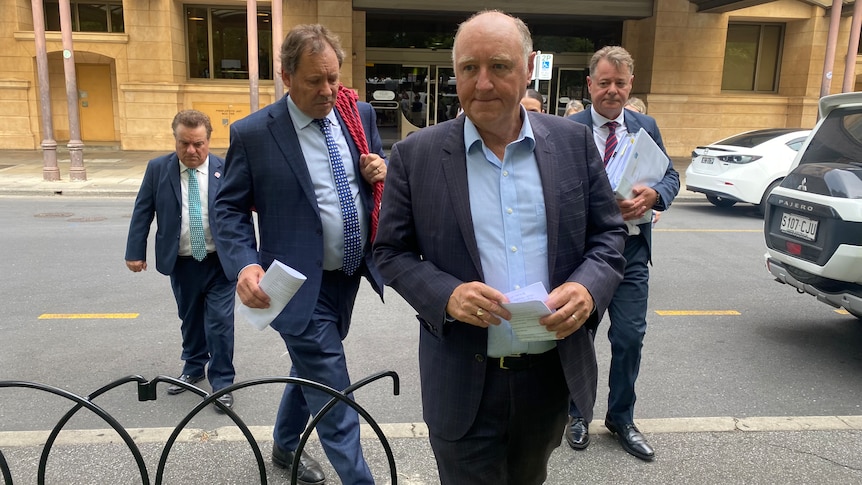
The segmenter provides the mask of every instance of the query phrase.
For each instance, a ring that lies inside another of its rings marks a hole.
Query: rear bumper
[[[775,277],[777,281],[794,287],[799,291],[815,296],[820,301],[837,308],[842,307],[852,313],[857,315],[862,314],[862,298],[850,293],[842,292],[837,292],[833,293],[825,292],[811,285],[800,282],[789,273],[783,263],[770,257],[768,253],[765,256],[768,271]]]

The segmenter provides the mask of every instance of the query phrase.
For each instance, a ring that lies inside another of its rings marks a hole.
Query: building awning
[[[703,13],[723,13],[772,2],[774,0],[690,0],[690,3],[697,5],[697,11]],[[821,7],[830,11],[833,3],[831,0],[830,0],[799,0],[805,3]],[[853,4],[855,0],[842,0],[843,11],[843,15],[848,15],[850,9],[846,7]]]

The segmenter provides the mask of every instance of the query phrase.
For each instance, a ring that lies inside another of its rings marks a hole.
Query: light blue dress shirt
[[[547,223],[541,179],[535,155],[535,139],[525,110],[521,108],[523,122],[519,137],[507,146],[502,161],[484,144],[475,126],[468,118],[465,122],[464,133],[471,212],[483,271],[486,284],[504,293],[541,281],[550,292],[548,266]],[[552,349],[557,342],[521,342],[515,335],[508,321],[504,320],[500,326],[489,326],[488,355],[492,358],[521,353],[539,354]]]
[[[324,135],[312,118],[302,112],[288,95],[287,102],[288,108],[314,188],[323,229],[324,254],[323,269],[328,271],[337,270],[342,267],[344,251],[344,227],[340,204]],[[333,109],[326,117],[330,122],[332,135],[338,147],[358,213],[363,248],[367,239],[369,230],[369,217],[363,207],[359,191],[359,175],[355,169],[349,146],[346,139],[349,133],[340,123]],[[285,171],[289,169],[285,164]]]

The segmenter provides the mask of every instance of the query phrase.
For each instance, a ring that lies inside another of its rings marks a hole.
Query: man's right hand
[[[270,297],[260,288],[259,283],[265,272],[260,265],[253,264],[243,268],[239,275],[237,285],[237,292],[243,304],[251,308],[268,308],[270,303]]]
[[[131,271],[136,272],[147,271],[147,265],[146,261],[131,261],[127,260],[126,263],[127,266]]]
[[[501,323],[500,318],[511,319],[511,313],[498,304],[509,300],[499,291],[481,282],[475,281],[458,285],[447,302],[446,311],[448,315],[462,322],[485,328],[491,325],[497,325]]]

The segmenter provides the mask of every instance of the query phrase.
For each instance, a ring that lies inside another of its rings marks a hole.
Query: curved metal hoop
[[[393,371],[385,371],[374,374],[355,383],[344,390],[339,391],[315,382],[295,377],[266,377],[240,382],[211,394],[199,388],[169,376],[159,376],[149,381],[139,375],[128,376],[114,381],[83,397],[53,386],[23,381],[0,381],[0,388],[29,388],[51,393],[76,403],[55,425],[42,449],[37,472],[37,484],[44,485],[49,455],[59,434],[71,418],[82,408],[86,408],[98,416],[115,430],[132,453],[144,485],[150,485],[148,469],[139,448],[126,430],[112,415],[91,401],[106,392],[128,382],[136,382],[138,386],[138,401],[157,400],[156,385],[162,381],[182,387],[195,393],[203,398],[177,425],[163,447],[156,473],[155,484],[161,485],[169,454],[180,433],[199,412],[211,404],[218,406],[234,423],[240,430],[253,451],[258,468],[261,484],[267,485],[266,468],[260,449],[249,428],[233,410],[225,407],[217,399],[221,396],[243,388],[265,384],[280,383],[307,386],[329,395],[331,400],[314,416],[301,437],[291,472],[291,484],[297,484],[298,463],[301,453],[317,424],[336,404],[343,403],[354,410],[371,426],[385,451],[390,471],[391,484],[397,484],[397,473],[395,461],[389,443],[379,425],[367,411],[350,397],[354,391],[377,380],[388,377],[392,378],[394,395],[400,395],[400,383],[398,375]],[[0,450],[0,471],[6,485],[13,485],[12,474],[4,455]]]

